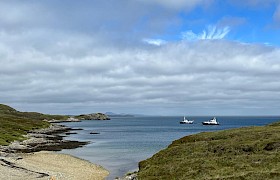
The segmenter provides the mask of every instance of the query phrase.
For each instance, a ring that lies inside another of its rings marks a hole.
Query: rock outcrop
[[[75,116],[76,119],[83,120],[110,120],[110,119],[106,114],[100,113],[94,113],[90,114],[84,114],[77,116]]]
[[[69,119],[61,120],[52,119],[50,120],[44,120],[50,123],[54,123],[69,122],[80,122],[80,120],[76,118],[72,117],[67,118]]]
[[[59,151],[63,149],[72,149],[76,148],[81,147],[89,143],[90,142],[81,142],[77,141],[65,140],[63,138],[63,134],[69,133],[70,131],[77,130],[82,130],[80,129],[74,129],[61,125],[52,125],[49,127],[44,129],[40,129],[29,131],[27,135],[25,135],[26,140],[22,141],[16,141],[12,142],[9,146],[0,146],[0,156],[6,153],[26,153],[42,151]]]

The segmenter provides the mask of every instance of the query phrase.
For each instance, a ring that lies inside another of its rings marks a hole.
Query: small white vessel
[[[193,124],[194,121],[193,120],[189,120],[185,118],[185,115],[182,121],[180,121],[180,124]]]
[[[219,125],[219,121],[218,123],[215,117],[214,118],[208,121],[205,121],[201,123],[204,125]]]

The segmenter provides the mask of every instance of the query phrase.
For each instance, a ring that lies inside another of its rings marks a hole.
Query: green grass
[[[14,116],[23,118],[39,120],[45,120],[43,119],[49,120],[53,119],[60,120],[64,120],[68,118],[70,116],[60,115],[52,115],[44,114],[36,112],[21,112],[14,109],[6,105],[0,104],[0,115]]]
[[[30,119],[20,117],[12,116],[0,115],[0,124],[1,122],[0,131],[0,145],[7,145],[15,140],[24,140],[24,139],[23,135],[28,134],[26,133],[30,130],[41,128],[45,128],[49,126],[49,123],[40,120]]]
[[[49,126],[49,123],[41,120],[48,119],[46,120],[55,119],[66,119],[69,117],[67,116],[53,115],[49,115],[33,112],[20,112],[6,105],[0,104],[0,145],[7,145],[14,141],[15,140],[22,140],[26,139],[22,136],[25,135],[30,130],[42,128],[45,128]]]
[[[177,179],[175,180],[186,179],[280,179],[280,123],[275,123],[270,125],[261,127],[249,127],[213,132],[205,132],[193,135],[187,136],[175,141],[167,148],[154,155],[153,157],[139,163],[139,171],[138,175],[139,179],[152,180],[160,179],[164,180]]]

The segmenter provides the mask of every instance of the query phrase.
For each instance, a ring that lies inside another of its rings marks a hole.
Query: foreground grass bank
[[[27,134],[27,131],[41,128],[45,128],[49,126],[49,122],[43,121],[44,119],[48,120],[55,119],[67,119],[68,117],[69,116],[52,115],[48,115],[35,112],[21,112],[14,109],[6,105],[2,104],[0,104],[0,145],[7,145],[14,141],[15,140],[23,140],[25,139],[23,135]]]
[[[175,141],[167,148],[154,155],[153,157],[139,163],[139,170],[138,177],[140,180],[173,179],[227,179],[280,179],[280,123],[275,123],[270,125],[259,127],[248,127],[221,131],[213,132],[205,132],[193,135],[187,136]]]

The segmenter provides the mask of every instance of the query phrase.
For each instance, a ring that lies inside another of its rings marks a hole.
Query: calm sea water
[[[248,126],[258,126],[268,124],[280,120],[280,116],[278,117],[217,117],[217,119],[221,125],[219,126],[204,126],[200,123],[203,121],[209,120],[213,117],[188,117],[188,119],[195,120],[194,124],[179,124],[183,117],[123,117],[113,118],[109,121],[88,121],[65,123],[64,124],[70,127],[80,128],[84,129],[75,134],[69,135],[66,139],[85,141],[90,141],[91,143],[81,148],[60,151],[63,153],[70,154],[80,158],[88,160],[96,164],[102,165],[105,168],[110,171],[110,175],[107,179],[113,179],[118,176],[119,177],[130,171],[137,170],[139,161],[149,158],[158,151],[167,147],[171,142],[184,136],[196,133],[208,131],[213,131],[234,128]],[[92,131],[100,133],[101,134],[90,134]]]

